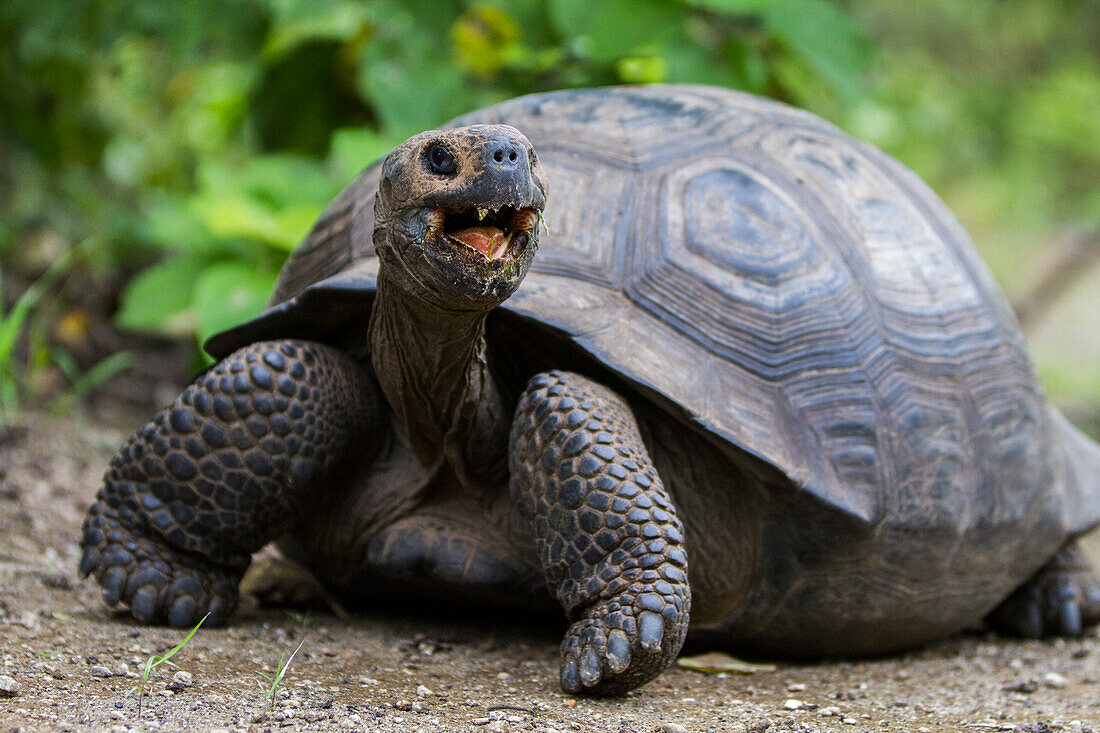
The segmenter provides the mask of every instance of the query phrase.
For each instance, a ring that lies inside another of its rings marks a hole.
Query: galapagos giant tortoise
[[[1021,635],[1077,634],[1100,618],[1100,584],[1073,541],[1100,518],[1100,450],[1044,400],[1013,315],[961,227],[923,183],[897,162],[807,113],[740,93],[704,87],[662,86],[546,93],[517,99],[459,118],[452,128],[416,135],[357,178],[333,203],[283,269],[266,313],[209,341],[208,351],[222,360],[131,438],[116,456],[84,524],[82,574],[94,573],[109,606],[125,602],[138,620],[183,626],[226,621],[251,553],[274,538],[348,600],[416,594],[565,611],[571,622],[562,645],[561,684],[569,693],[616,694],[653,678],[675,658],[690,623],[729,643],[775,654],[850,656],[900,650],[982,622]],[[554,191],[540,235],[548,179]]]

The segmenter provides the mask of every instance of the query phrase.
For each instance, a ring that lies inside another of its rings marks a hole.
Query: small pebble
[[[804,683],[793,683],[787,685],[787,690],[791,692],[804,691],[807,689],[807,685]]]
[[[821,709],[819,712],[820,715],[826,717],[832,717],[840,715],[840,708],[835,706],[829,706]]]
[[[412,710],[412,702],[405,700],[399,700],[393,704],[393,707],[398,710],[404,711],[408,711]]]
[[[490,733],[505,733],[509,730],[503,720],[491,721],[486,727],[486,731]]]
[[[491,719],[487,717],[480,717],[472,720],[471,723],[472,725],[479,726],[488,725],[491,721]]]
[[[100,665],[94,665],[90,667],[89,672],[92,677],[109,677],[113,674],[108,667]]]
[[[113,672],[114,675],[124,677],[128,676],[130,671],[129,666],[125,663],[119,663],[115,668]]]
[[[1056,689],[1061,689],[1067,687],[1069,683],[1068,679],[1062,675],[1054,672],[1045,673],[1043,680],[1047,686]]]
[[[192,674],[181,670],[176,672],[173,676],[171,681],[168,686],[170,690],[180,690],[189,687],[193,685],[193,678]]]
[[[419,685],[416,689],[416,694],[421,697],[425,697],[430,696],[434,694],[431,689],[430,689],[424,685]]]
[[[666,723],[661,730],[664,733],[688,733],[687,729],[683,726],[679,724],[675,723]]]
[[[20,695],[20,685],[14,678],[5,675],[0,677],[0,697],[14,697]]]
[[[783,707],[789,710],[796,710],[800,709],[804,707],[803,701],[797,699],[788,699],[784,702]]]

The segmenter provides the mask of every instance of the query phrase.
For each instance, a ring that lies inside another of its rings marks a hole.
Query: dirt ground
[[[143,661],[172,647],[185,635],[175,630],[134,626],[125,616],[108,614],[93,583],[76,578],[79,525],[109,457],[137,422],[104,424],[27,414],[0,430],[0,731],[165,730],[575,731],[655,732],[700,731],[939,731],[943,730],[1100,731],[1100,637],[1095,630],[1085,639],[1019,642],[975,632],[903,656],[854,663],[776,664],[774,670],[718,677],[676,668],[622,700],[575,699],[562,694],[557,683],[557,645],[562,626],[550,621],[526,624],[483,614],[364,613],[344,622],[326,611],[289,612],[245,603],[226,629],[202,630],[173,659],[184,675],[164,664],[152,673],[139,720],[136,689]],[[300,645],[269,711],[265,674]],[[1092,556],[1100,560],[1100,536],[1089,541]]]

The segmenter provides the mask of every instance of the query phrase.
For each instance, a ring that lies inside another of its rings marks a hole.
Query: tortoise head
[[[380,259],[381,275],[403,289],[449,309],[480,310],[500,304],[516,290],[530,266],[538,241],[538,226],[548,189],[546,176],[528,139],[516,129],[506,125],[480,125],[427,132],[414,136],[395,149],[384,162],[375,204],[374,247]]]

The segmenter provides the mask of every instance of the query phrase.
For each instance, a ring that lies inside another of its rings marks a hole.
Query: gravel
[[[449,607],[441,613],[399,607],[379,608],[341,620],[321,609],[304,612],[259,608],[247,598],[226,628],[202,630],[172,658],[179,670],[161,664],[148,679],[140,719],[133,690],[144,659],[170,651],[186,634],[183,630],[136,626],[128,616],[107,612],[92,581],[44,584],[41,578],[73,572],[79,557],[80,524],[111,453],[126,438],[121,430],[30,415],[20,418],[27,430],[0,448],[6,481],[19,487],[17,498],[0,501],[0,731],[51,731],[305,731],[573,733],[729,733],[952,731],[1014,730],[1023,733],[1100,733],[1100,638],[1094,629],[1082,639],[1007,640],[979,631],[904,654],[872,660],[803,663],[764,659],[776,668],[751,674],[704,674],[676,667],[623,698],[590,700],[563,695],[556,680],[562,621]],[[270,673],[282,654],[290,655],[301,643],[270,709],[259,672]],[[1100,543],[1094,535],[1089,546],[1093,557],[1100,555]],[[692,655],[714,650],[694,647]]]

